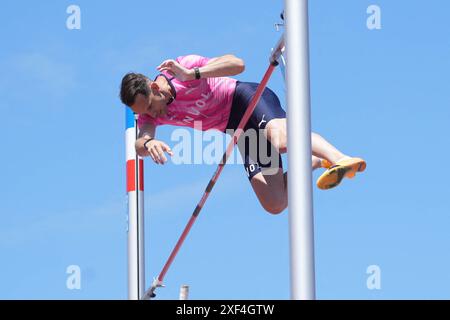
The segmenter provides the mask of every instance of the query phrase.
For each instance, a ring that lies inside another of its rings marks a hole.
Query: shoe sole
[[[335,187],[340,184],[344,177],[351,178],[355,176],[357,172],[363,172],[366,168],[366,163],[364,160],[357,158],[353,158],[351,159],[345,160],[338,164],[328,169],[317,181],[317,187],[322,190],[327,190]]]

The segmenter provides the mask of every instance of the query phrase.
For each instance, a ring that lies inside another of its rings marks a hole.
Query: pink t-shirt
[[[168,124],[178,126],[185,126],[194,128],[194,122],[196,122],[196,129],[201,122],[201,130],[205,131],[211,129],[215,129],[223,132],[226,128],[230,113],[237,80],[226,77],[215,77],[183,82],[174,78],[171,81],[176,91],[176,99],[169,105],[165,116],[154,118],[147,114],[140,114],[138,120],[138,125],[140,129],[144,123],[152,123],[157,126],[164,124]],[[186,68],[191,69],[195,67],[201,67],[207,64],[210,59],[196,55],[179,56],[176,61]],[[170,79],[171,75],[165,74]]]

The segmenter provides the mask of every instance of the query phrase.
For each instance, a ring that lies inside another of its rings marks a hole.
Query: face
[[[149,82],[149,87],[151,88],[151,92],[147,98],[143,94],[138,94],[135,99],[135,103],[130,107],[134,112],[140,114],[147,114],[154,118],[163,116],[167,114],[167,105],[165,96],[161,93],[159,85],[155,82]]]

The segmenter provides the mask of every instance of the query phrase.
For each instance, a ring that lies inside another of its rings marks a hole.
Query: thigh
[[[265,137],[262,131],[257,131],[252,128],[250,128],[242,134],[237,144],[242,157],[245,170],[250,181],[251,181],[254,176],[260,172],[267,176],[277,175],[279,170],[283,168],[281,155],[279,153],[276,149]]]
[[[278,148],[284,147],[287,145],[287,123],[286,118],[276,118],[269,121],[264,130],[264,135],[268,141]],[[287,151],[285,150],[280,150],[281,154]]]

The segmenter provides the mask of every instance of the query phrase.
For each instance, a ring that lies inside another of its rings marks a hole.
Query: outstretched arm
[[[233,76],[242,73],[245,69],[245,65],[243,60],[231,54],[226,55],[210,59],[207,64],[199,68],[201,78],[220,77]],[[195,74],[194,69],[188,69],[174,60],[167,60],[157,67],[157,70],[161,72],[165,71],[182,81],[195,80]]]

